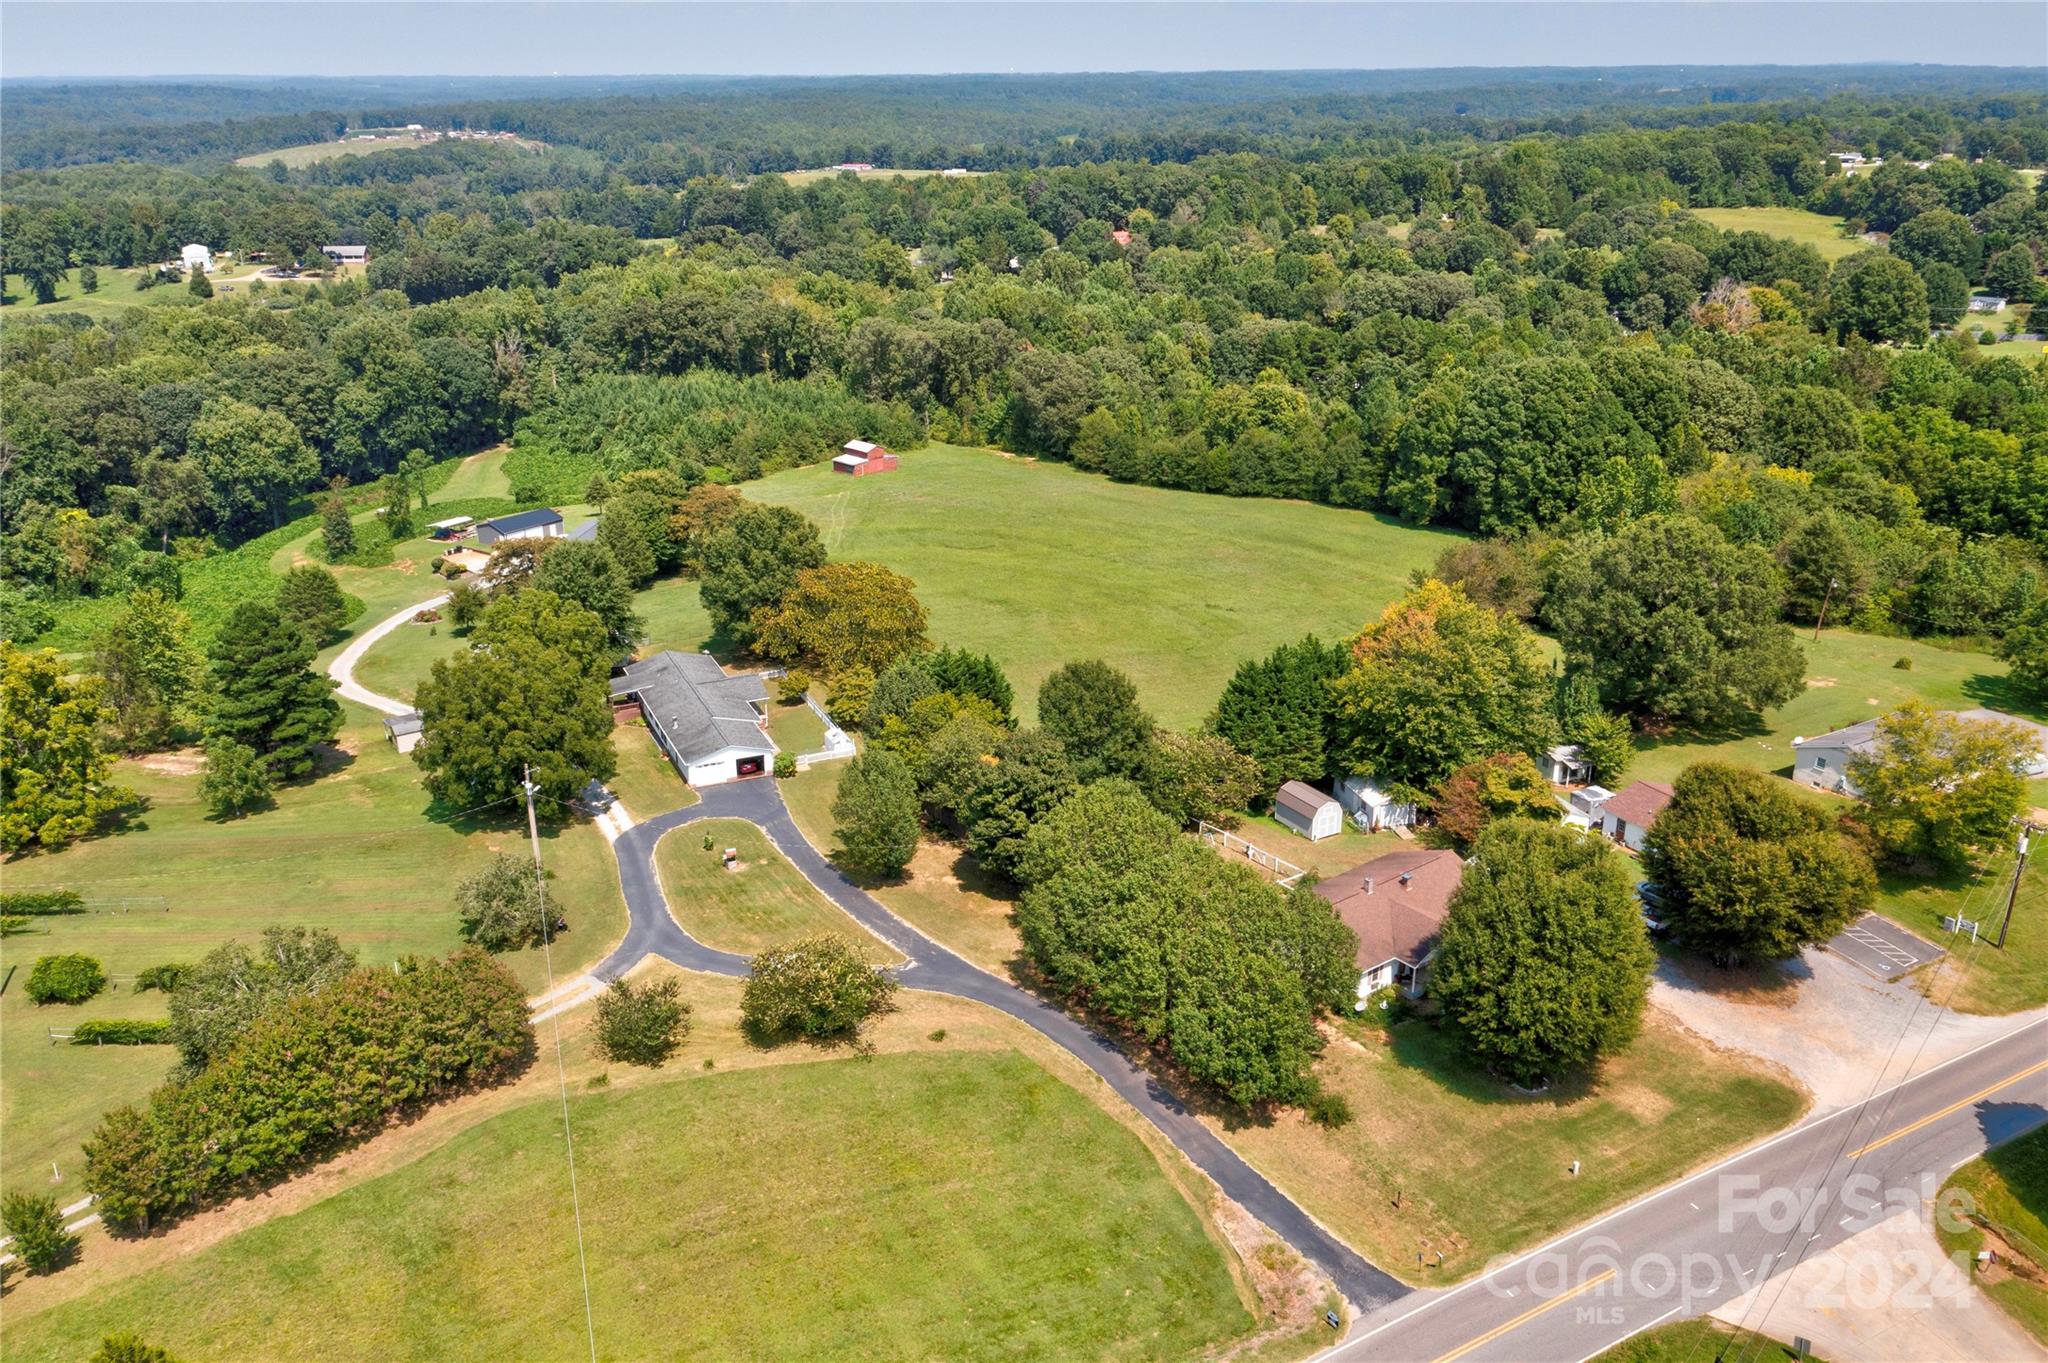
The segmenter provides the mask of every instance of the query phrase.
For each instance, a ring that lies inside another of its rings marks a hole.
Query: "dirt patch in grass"
[[[200,773],[204,766],[204,751],[198,747],[194,746],[167,752],[149,754],[137,759],[137,765],[144,770],[157,774],[173,776],[192,776]]]

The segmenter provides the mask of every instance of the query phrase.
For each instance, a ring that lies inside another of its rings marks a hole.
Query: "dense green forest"
[[[1653,514],[1687,514],[1775,564],[1790,619],[1827,610],[1871,630],[1996,638],[2048,597],[2048,370],[1956,329],[1972,289],[2037,302],[2048,215],[2025,169],[2048,161],[2048,103],[2020,74],[1902,69],[1837,73],[1633,73],[1596,91],[1586,73],[1440,73],[661,84],[553,99],[466,88],[430,107],[385,91],[236,87],[87,102],[62,85],[7,91],[10,168],[0,192],[9,297],[54,299],[67,269],[152,266],[188,243],[307,261],[332,240],[370,246],[367,272],[271,286],[129,310],[8,309],[0,333],[0,507],[6,628],[30,639],[77,600],[178,582],[181,566],[273,529],[326,487],[386,479],[414,450],[435,459],[511,438],[515,496],[574,501],[596,476],[666,468],[686,481],[741,480],[806,459],[853,435],[1000,445],[1134,481],[1236,495],[1307,498],[1486,536],[1445,568],[1479,598],[1530,615],[1559,553]],[[432,108],[443,125],[515,129],[551,144],[544,155],[454,141],[293,167],[225,165],[246,126],[277,144]],[[1811,209],[1848,222],[1842,259],[1776,236],[1718,229],[1691,211],[1749,205]],[[846,159],[988,174],[787,180],[771,172]],[[341,92],[353,113],[305,112]],[[147,152],[147,160],[28,169]],[[1885,163],[1844,170],[1850,151]]]

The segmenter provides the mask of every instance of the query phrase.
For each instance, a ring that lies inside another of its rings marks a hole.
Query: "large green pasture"
[[[0,1146],[0,1186],[48,1182],[53,1159],[73,1187],[79,1143],[105,1109],[143,1097],[171,1065],[167,1047],[91,1048],[48,1044],[47,1032],[88,1018],[163,1016],[163,995],[133,992],[131,975],[152,965],[192,961],[227,939],[254,940],[270,924],[301,924],[331,929],[367,963],[383,964],[410,953],[445,953],[461,943],[451,897],[456,883],[499,851],[526,856],[524,815],[509,807],[472,819],[449,819],[430,805],[412,762],[385,743],[379,721],[352,706],[339,768],[279,791],[274,808],[229,822],[208,818],[197,798],[197,776],[122,762],[117,774],[151,801],[130,828],[53,853],[14,860],[3,871],[9,889],[61,886],[79,890],[101,912],[36,920],[36,931],[0,940],[0,971],[19,966],[19,975],[0,997]],[[555,875],[549,892],[571,925],[552,951],[558,978],[594,962],[623,936],[626,918],[609,847],[589,823],[544,830],[543,861]],[[20,985],[40,955],[82,951],[101,960],[118,987],[81,1006],[35,1006]],[[540,992],[546,978],[541,952],[503,957],[530,990]]]
[[[1721,230],[1731,232],[1754,231],[1815,247],[1826,261],[1832,262],[1868,248],[1868,243],[1840,235],[1845,220],[1801,209],[1786,207],[1734,207],[1730,208],[1697,208],[1689,210],[1693,216]]]
[[[602,1358],[987,1360],[1188,1359],[1253,1330],[1224,1254],[1139,1138],[1062,1081],[1014,1051],[876,1056],[705,1074],[639,1087],[585,1092],[569,1102],[594,1331]],[[8,1357],[26,1362],[82,1359],[108,1330],[137,1329],[183,1358],[571,1359],[587,1354],[575,1224],[563,1162],[562,1108],[551,1100],[519,1108],[470,1128],[414,1163],[175,1261],[9,1323]]]
[[[935,641],[993,653],[1018,689],[1020,712],[1029,717],[1039,682],[1066,661],[1101,657],[1134,677],[1141,700],[1162,723],[1187,727],[1205,716],[1238,662],[1313,631],[1331,639],[1354,633],[1407,587],[1411,571],[1427,568],[1455,537],[1361,512],[1293,502],[1231,498],[1117,483],[1060,465],[935,444],[904,454],[898,471],[859,479],[832,474],[822,465],[780,473],[743,488],[749,498],[796,507],[819,525],[833,558],[875,560],[915,580]]]

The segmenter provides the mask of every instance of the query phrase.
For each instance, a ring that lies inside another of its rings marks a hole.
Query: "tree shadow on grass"
[[[1525,1091],[1461,1053],[1457,1039],[1442,1027],[1428,1021],[1413,1019],[1394,1024],[1388,1031],[1388,1052],[1401,1066],[1419,1072],[1450,1094],[1474,1103],[1486,1104],[1543,1105],[1559,1109],[1590,1097],[1598,1085],[1598,1068],[1554,1075],[1541,1090]]]
[[[2039,722],[2048,722],[2048,709],[2022,694],[2008,676],[1977,673],[1965,680],[1961,687],[1963,694],[1979,706]]]

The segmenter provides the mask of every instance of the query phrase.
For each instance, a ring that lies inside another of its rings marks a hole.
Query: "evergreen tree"
[[[874,749],[856,756],[847,766],[832,808],[839,859],[849,868],[864,876],[887,879],[899,875],[915,853],[919,832],[919,798],[911,769],[904,759],[887,750]]]
[[[191,271],[188,282],[188,291],[194,298],[207,299],[214,296],[214,291],[206,270],[195,266]]]
[[[326,499],[322,506],[322,536],[324,552],[330,562],[341,562],[357,551],[357,535],[348,507],[337,491]]]
[[[1341,644],[1325,645],[1313,635],[1279,647],[1265,658],[1243,662],[1224,689],[1211,723],[1216,732],[1258,763],[1263,787],[1268,794],[1289,780],[1316,781],[1330,774],[1334,698],[1329,686],[1349,666],[1349,655]]]
[[[294,567],[285,574],[277,593],[276,604],[279,614],[302,631],[309,640],[320,644],[334,637],[348,620],[349,602],[332,572],[316,564],[307,563]]]
[[[996,761],[968,797],[965,814],[969,846],[986,872],[1007,879],[1015,879],[1027,836],[1033,824],[1055,808],[1078,788],[1076,773],[1059,741],[1041,730],[1023,730],[1002,741],[995,753]]]
[[[282,781],[304,776],[312,770],[321,746],[332,742],[340,730],[342,715],[330,680],[312,669],[315,646],[269,603],[244,602],[229,615],[209,652],[215,693],[207,725],[210,736],[230,738],[257,752],[272,779]]]

